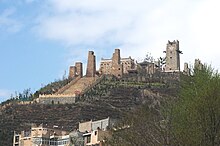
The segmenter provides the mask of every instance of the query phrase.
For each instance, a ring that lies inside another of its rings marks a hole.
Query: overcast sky
[[[156,58],[166,55],[162,53],[165,49],[168,41],[180,40],[180,49],[184,52],[181,56],[181,67],[185,61],[193,64],[195,58],[200,58],[202,61],[212,65],[215,69],[220,69],[220,62],[218,59],[220,52],[220,48],[218,43],[220,43],[220,0],[111,0],[12,0],[0,0],[0,68],[0,101],[3,101],[16,91],[21,92],[25,89],[31,88],[33,92],[56,79],[60,79],[68,71],[68,67],[76,61],[86,62],[88,50],[94,50],[98,63],[101,57],[110,58],[115,48],[120,48],[122,57],[126,57],[130,56],[140,61],[149,52]]]

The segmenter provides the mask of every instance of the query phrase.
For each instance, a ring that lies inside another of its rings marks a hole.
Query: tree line
[[[129,113],[120,121],[113,131],[112,139],[107,142],[111,145],[132,146],[220,146],[220,74],[211,67],[206,65],[201,68],[193,68],[193,74],[189,76],[183,75],[182,74],[179,89],[179,93],[177,97],[165,97],[151,104],[145,104]]]

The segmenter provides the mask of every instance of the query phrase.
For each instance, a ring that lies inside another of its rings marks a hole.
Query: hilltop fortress
[[[121,58],[120,49],[115,49],[115,51],[110,59],[104,59],[102,58],[100,62],[100,66],[98,70],[96,68],[96,57],[93,51],[88,51],[88,59],[86,71],[86,75],[83,76],[83,62],[76,62],[74,66],[69,67],[69,77],[72,81],[60,89],[55,94],[45,95],[39,95],[39,97],[36,101],[42,104],[59,104],[74,103],[78,101],[80,96],[81,96],[96,85],[102,80],[104,76],[112,76],[120,80],[130,80],[139,82],[140,81],[148,81],[151,76],[151,78],[155,77],[154,81],[155,80],[161,80],[161,76],[169,78],[173,78],[174,80],[178,79],[180,73],[184,73],[184,74],[189,75],[190,74],[190,70],[187,63],[184,64],[184,68],[183,72],[180,71],[180,55],[183,52],[179,50],[179,40],[175,40],[172,42],[168,41],[166,47],[166,51],[163,52],[166,53],[165,63],[158,61],[150,61],[152,62],[145,61],[140,63],[136,63],[130,56],[126,58]],[[201,61],[196,59],[196,65],[201,66]]]

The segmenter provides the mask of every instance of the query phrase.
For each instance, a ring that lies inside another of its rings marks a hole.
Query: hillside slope
[[[109,89],[108,94],[100,95],[96,97],[89,98],[85,101],[73,104],[57,105],[45,105],[35,104],[23,105],[13,104],[9,105],[5,108],[0,111],[0,146],[8,145],[12,145],[13,131],[19,131],[24,130],[30,128],[31,123],[41,124],[42,123],[51,126],[55,125],[61,127],[65,130],[71,131],[75,127],[77,126],[79,122],[93,119],[94,120],[100,119],[108,117],[120,119],[125,113],[138,106],[145,102],[163,97],[163,96],[176,95],[175,90],[167,88],[143,88],[126,86],[122,86],[119,88],[118,86],[113,88]]]

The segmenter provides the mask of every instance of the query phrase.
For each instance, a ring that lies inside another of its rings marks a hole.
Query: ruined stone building
[[[157,69],[155,65],[155,63],[151,62],[143,61],[145,62],[138,63],[138,69],[137,69],[139,73],[143,75],[144,74],[154,74],[155,73]]]
[[[70,66],[69,71],[69,78],[74,78],[79,76],[82,77],[83,75],[83,66],[81,62],[77,62],[76,61],[75,66]]]
[[[172,42],[168,41],[165,53],[166,53],[166,59],[165,72],[179,72],[180,70],[180,54],[182,54],[182,51],[179,50],[179,42],[177,39],[175,42],[175,40]]]
[[[70,66],[69,71],[69,78],[74,80],[69,83],[60,89],[55,94],[49,95],[39,95],[38,102],[44,104],[59,104],[74,103],[78,101],[77,97],[79,97],[95,85],[102,75],[112,75],[118,78],[126,77],[134,75],[142,75],[140,76],[152,75],[158,72],[180,72],[180,55],[183,52],[179,50],[179,41],[177,40],[172,42],[168,41],[166,48],[166,62],[163,69],[159,59],[157,62],[152,61],[150,62],[145,61],[140,63],[135,63],[134,59],[130,57],[126,58],[121,58],[120,49],[115,49],[114,54],[113,52],[112,58],[108,59],[101,59],[100,64],[100,68],[96,71],[96,57],[93,51],[88,51],[88,56],[86,72],[86,76],[83,76],[83,64],[80,62],[76,62],[74,66]],[[189,76],[190,71],[187,63],[186,65],[185,63],[183,72]],[[195,66],[199,66],[201,69],[200,61],[196,60]],[[164,62],[161,63],[164,64]]]
[[[201,62],[201,60],[197,59],[195,59],[194,66],[195,69],[197,69],[201,70],[203,67],[204,66]]]
[[[188,65],[188,63],[184,63],[184,67],[183,74],[188,75],[190,75],[190,69]]]
[[[119,49],[115,49],[115,53],[114,51],[113,55],[111,59],[104,59],[102,58],[100,62],[100,68],[99,70],[100,74],[110,74],[120,78],[123,74],[127,74],[128,72],[128,70],[134,69],[136,66],[134,61],[135,60],[130,57],[126,58],[121,58],[120,54],[120,50]]]

